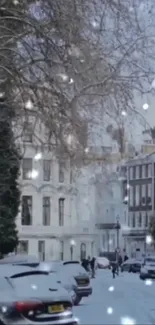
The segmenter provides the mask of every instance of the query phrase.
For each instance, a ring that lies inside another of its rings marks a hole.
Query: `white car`
[[[105,257],[97,257],[96,259],[97,267],[100,269],[106,269],[110,268],[110,261]]]
[[[140,270],[140,279],[144,280],[147,279],[155,279],[155,256],[149,256],[145,258]]]

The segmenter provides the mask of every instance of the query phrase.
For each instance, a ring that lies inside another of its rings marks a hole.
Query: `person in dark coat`
[[[81,265],[88,273],[90,269],[90,263],[88,259],[83,259]]]
[[[112,265],[112,273],[114,279],[117,272],[117,266],[115,262],[113,262]]]
[[[128,259],[128,256],[126,254],[124,257],[124,261],[125,263]]]
[[[92,273],[92,278],[95,278],[95,264],[96,260],[95,257],[93,257],[90,262],[90,266]]]
[[[123,260],[121,255],[120,255],[118,260],[119,266],[120,267],[121,267]]]

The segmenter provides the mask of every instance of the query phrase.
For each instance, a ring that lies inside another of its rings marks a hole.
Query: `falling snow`
[[[143,109],[146,110],[150,107],[149,106],[146,102],[144,105],[143,103]]]

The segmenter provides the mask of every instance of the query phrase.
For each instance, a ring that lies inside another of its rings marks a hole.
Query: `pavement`
[[[91,296],[87,298],[83,298],[79,306],[74,307],[74,311],[75,315],[80,319],[80,324],[87,325],[109,324],[132,325],[146,325],[155,324],[155,281],[148,280],[144,281],[140,280],[138,274],[133,274],[125,272],[122,273],[114,279],[112,277],[111,271],[107,270],[98,270],[96,278],[92,280],[93,292]]]

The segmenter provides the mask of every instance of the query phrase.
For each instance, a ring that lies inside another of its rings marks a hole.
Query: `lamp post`
[[[119,221],[119,217],[117,217],[116,222],[116,226],[117,238],[117,242],[116,257],[118,263],[119,251],[119,232],[121,227]]]
[[[73,252],[74,248],[76,245],[76,243],[74,239],[71,239],[70,242],[70,252],[71,260],[73,260]]]
[[[119,217],[117,217],[116,221],[117,219],[116,224],[117,238],[117,249],[119,249],[119,232],[121,227],[119,221]]]

